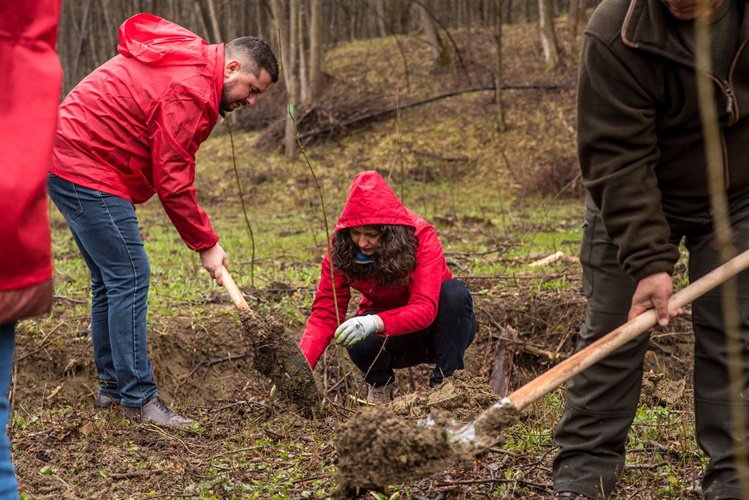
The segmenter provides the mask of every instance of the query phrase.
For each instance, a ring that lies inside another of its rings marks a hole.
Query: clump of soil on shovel
[[[517,412],[511,404],[494,403],[469,424],[464,426],[447,418],[457,416],[464,417],[477,413],[477,401],[488,403],[497,399],[477,378],[456,372],[455,376],[425,395],[408,395],[394,401],[387,406],[365,408],[344,425],[336,440],[338,455],[337,475],[339,489],[335,494],[340,498],[349,498],[366,489],[382,490],[389,485],[420,478],[455,465],[462,466],[469,465],[472,458],[496,442],[502,429],[516,420]],[[421,415],[426,408],[432,411],[429,417],[416,420],[408,420],[398,414]]]
[[[322,398],[309,365],[299,347],[291,338],[287,337],[283,325],[272,321],[267,323],[256,319],[254,314],[240,311],[240,317],[254,355],[253,360],[253,366],[257,371],[270,379],[276,387],[277,394],[284,400],[293,404],[302,415],[309,418],[313,417],[315,412],[319,410]]]
[[[383,407],[370,407],[362,410],[344,426],[336,440],[338,458],[337,477],[339,488],[336,493],[337,498],[350,498],[363,490],[373,489],[382,490],[388,485],[423,476],[446,468],[458,462],[468,463],[472,456],[464,446],[449,442],[449,433],[443,425],[421,425],[398,416],[390,409]]]

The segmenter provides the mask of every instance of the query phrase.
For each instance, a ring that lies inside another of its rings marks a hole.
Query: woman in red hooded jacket
[[[446,262],[442,246],[433,227],[421,217],[405,207],[380,175],[373,170],[356,175],[331,240],[331,246],[323,261],[320,281],[300,346],[313,369],[331,340],[347,348],[351,359],[361,371],[369,387],[369,401],[377,403],[388,402],[392,396],[393,369],[407,367],[422,363],[435,363],[430,379],[430,386],[436,386],[458,369],[462,369],[464,351],[473,340],[476,329],[471,296],[462,282],[453,278]],[[358,290],[362,296],[356,316],[343,322],[351,295],[350,288]]]

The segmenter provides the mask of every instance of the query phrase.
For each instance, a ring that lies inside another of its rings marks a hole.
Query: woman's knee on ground
[[[473,309],[472,298],[464,283],[456,279],[450,279],[442,283],[440,294],[439,307],[439,311],[448,311],[455,314],[459,314],[465,312],[470,312],[472,315]]]

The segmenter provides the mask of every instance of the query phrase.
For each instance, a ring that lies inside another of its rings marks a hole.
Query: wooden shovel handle
[[[223,286],[227,291],[232,301],[237,308],[238,309],[243,311],[252,312],[242,293],[236,284],[226,268],[222,268],[221,275]]]
[[[624,324],[570,357],[507,396],[514,407],[519,411],[532,402],[550,392],[574,376],[657,324],[656,312],[651,309]],[[672,310],[684,306],[749,267],[749,250],[746,250],[675,294],[669,299],[669,309]]]

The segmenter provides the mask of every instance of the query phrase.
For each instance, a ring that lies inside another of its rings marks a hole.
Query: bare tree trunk
[[[437,32],[431,15],[423,3],[417,3],[417,8],[419,12],[421,28],[431,49],[433,66],[436,68],[443,68],[449,65],[450,61],[450,56],[447,47]]]
[[[198,35],[199,33],[205,40],[210,40],[210,34],[207,27],[200,2],[197,0],[195,0],[194,5],[195,7],[193,13],[196,18],[197,24],[199,27]]]
[[[74,60],[72,70],[73,75],[77,75],[80,62],[81,58],[81,53],[85,36],[86,25],[89,12],[93,0],[89,0],[86,5],[83,16],[80,26],[79,35],[78,41],[76,47],[77,47],[74,56]]]
[[[570,40],[570,45],[573,51],[577,52],[579,31],[581,19],[581,11],[585,10],[582,4],[585,0],[570,0],[568,15],[568,29]]]
[[[101,0],[101,5],[103,13],[104,20],[106,25],[104,29],[107,42],[107,50],[110,55],[111,58],[114,53],[116,42],[113,26],[115,26],[115,23],[112,17],[111,12],[109,5],[110,0]]]
[[[221,43],[222,39],[221,31],[220,31],[214,3],[213,0],[207,0],[208,10],[209,15],[213,34],[211,38],[212,43]]]
[[[375,4],[377,19],[377,23],[379,32],[379,36],[382,38],[388,36],[386,22],[386,15],[385,0],[376,0]]]
[[[495,21],[494,25],[495,29],[496,55],[496,75],[495,80],[497,127],[498,131],[503,132],[507,130],[502,99],[501,89],[503,80],[502,51],[502,46],[503,0],[494,0],[495,8]]]
[[[224,33],[226,38],[221,40],[227,42],[235,38],[236,38],[236,24],[238,19],[241,15],[241,13],[233,10],[230,0],[224,0],[223,5],[223,13],[222,18],[225,22],[224,29]],[[242,6],[241,10],[245,9]]]
[[[288,99],[288,107],[286,115],[286,120],[284,146],[285,156],[292,161],[298,154],[296,141],[295,126],[296,108],[298,100],[298,90],[295,61],[298,50],[296,39],[296,22],[299,0],[288,0],[288,3],[283,0],[272,0],[273,13],[279,34],[279,43],[282,61],[283,74],[286,84]]]
[[[169,13],[170,19],[177,19],[178,14],[178,10],[176,4],[176,0],[169,0]]]
[[[308,78],[309,70],[305,42],[305,28],[304,9],[301,5],[297,14],[297,38],[299,61],[299,72],[299,99],[300,103],[305,103],[309,102],[309,82]]]
[[[255,22],[257,27],[256,30],[257,36],[262,38],[266,38],[263,29],[264,23],[261,22],[264,17],[264,11],[261,0],[256,3],[255,14]],[[266,37],[271,40],[273,37],[273,36]]]
[[[92,22],[92,26],[88,29],[88,37],[90,58],[94,68],[95,67],[99,67],[103,62],[102,58],[99,52],[101,48],[97,43],[100,33],[97,33],[97,28],[101,26],[98,23],[94,24]],[[97,9],[92,0],[91,4],[92,10]],[[92,12],[91,18],[96,18],[96,12]],[[85,25],[83,28],[86,29]]]
[[[505,2],[505,10],[503,13],[503,18],[507,24],[512,24],[513,20],[512,12],[513,6],[513,0],[508,0]]]
[[[322,0],[311,0],[310,19],[310,44],[309,49],[310,53],[309,68],[309,97],[310,101],[315,101],[320,97],[322,89],[321,87],[322,63],[322,31],[321,27],[322,19]]]
[[[290,0],[289,5],[289,69],[288,74],[291,76],[287,82],[287,86],[289,94],[289,108],[287,118],[285,137],[285,155],[287,159],[292,160],[296,158],[298,154],[295,129],[296,109],[299,103],[299,68],[297,62],[296,55],[298,52],[299,38],[298,13],[300,6],[300,0]]]
[[[539,17],[540,35],[542,44],[544,59],[548,68],[553,68],[560,61],[560,50],[554,27],[554,21],[553,0],[538,0],[539,12]]]

